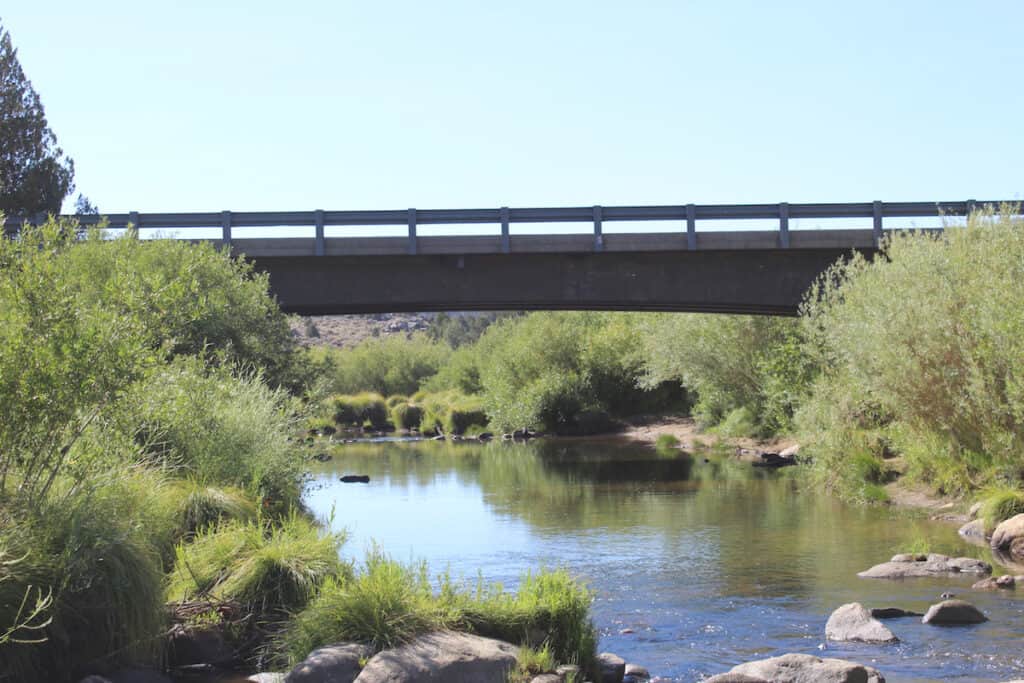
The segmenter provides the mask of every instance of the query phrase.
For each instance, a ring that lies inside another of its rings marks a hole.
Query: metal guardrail
[[[408,253],[417,254],[417,227],[421,225],[501,224],[501,250],[507,254],[510,249],[510,225],[532,223],[593,223],[594,251],[603,250],[603,222],[685,220],[688,249],[696,250],[696,220],[732,220],[775,219],[779,220],[778,243],[781,248],[789,248],[789,219],[817,218],[822,219],[871,218],[875,244],[882,238],[885,218],[965,216],[977,207],[1011,205],[1020,210],[1020,201],[966,201],[932,202],[793,203],[724,205],[604,206],[547,208],[502,208],[492,209],[331,211],[167,213],[146,213],[134,212],[96,216],[71,216],[87,227],[105,221],[111,229],[124,229],[130,225],[142,229],[171,230],[202,228],[220,228],[222,243],[231,245],[232,228],[315,227],[315,255],[325,255],[325,226],[408,226]],[[16,233],[25,221],[40,222],[45,216],[29,218],[11,218],[4,221],[5,234]]]

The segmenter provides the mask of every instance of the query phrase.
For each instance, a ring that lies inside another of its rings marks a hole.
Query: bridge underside
[[[805,290],[822,271],[851,250],[839,249],[793,249],[624,252],[369,256],[258,256],[252,259],[258,269],[270,274],[271,288],[285,312],[311,315],[398,312],[496,310],[595,310],[733,313],[794,316]]]

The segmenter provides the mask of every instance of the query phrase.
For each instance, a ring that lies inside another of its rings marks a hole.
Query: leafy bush
[[[1009,211],[999,215],[984,211],[971,215],[966,228],[951,228],[941,234],[895,233],[885,244],[885,256],[871,261],[856,255],[828,271],[809,294],[804,307],[803,329],[809,356],[831,376],[814,388],[805,412],[810,418],[800,428],[815,445],[808,453],[824,468],[838,469],[849,449],[837,434],[858,430],[883,430],[893,449],[905,457],[909,475],[952,495],[992,484],[1021,482],[1024,449],[1024,296],[1024,224]],[[838,395],[849,394],[872,411],[837,411],[829,405]],[[831,413],[829,420],[813,419]]]
[[[993,489],[988,492],[983,500],[979,516],[984,522],[986,533],[991,534],[1001,522],[1024,512],[1024,492],[1012,489]]]
[[[192,543],[178,544],[174,570],[170,578],[168,596],[171,601],[182,601],[205,597],[238,601],[254,614],[271,615],[302,609],[327,579],[345,575],[347,570],[337,556],[345,538],[337,534],[322,534],[313,523],[293,513],[276,525],[266,526],[259,521],[231,522],[199,532]]]
[[[445,344],[432,341],[422,334],[414,334],[410,337],[393,335],[367,340],[352,348],[346,349],[321,349],[317,351],[319,372],[330,377],[329,387],[332,393],[353,394],[360,392],[373,392],[385,395],[401,394],[408,395],[418,390],[421,383],[438,372],[451,354],[451,349]]]
[[[252,374],[236,376],[226,367],[207,367],[202,359],[180,358],[151,372],[143,381],[133,386],[120,404],[116,421],[121,432],[135,436],[149,462],[174,469],[204,485],[225,485],[245,488],[276,509],[283,510],[299,501],[302,455],[289,439],[297,424],[288,395],[281,390],[271,390]]]

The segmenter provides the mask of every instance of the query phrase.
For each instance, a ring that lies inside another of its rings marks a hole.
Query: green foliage
[[[1024,512],[1024,492],[1015,489],[997,488],[987,491],[982,501],[982,505],[979,516],[984,522],[986,533],[991,534],[1001,522]]]
[[[257,507],[242,490],[230,487],[218,487],[202,485],[192,479],[176,483],[170,487],[173,495],[178,502],[178,508],[176,512],[176,532],[179,537],[190,538],[199,531],[228,520],[245,521],[254,520],[258,514]]]
[[[5,512],[0,530],[0,547],[7,556],[25,557],[24,561],[0,567],[0,623],[8,624],[22,597],[12,600],[13,595],[27,591],[52,595],[52,605],[45,613],[50,622],[22,642],[11,641],[0,648],[0,680],[74,680],[88,672],[114,668],[136,661],[154,661],[164,626],[160,559],[151,534],[161,523],[154,523],[148,480],[123,472],[111,472],[87,481],[58,481],[36,514],[24,515],[17,522]]]
[[[178,545],[174,570],[170,578],[167,597],[174,602],[206,597],[237,601],[255,614],[271,616],[302,609],[328,579],[346,575],[348,568],[340,562],[337,555],[345,539],[339,534],[322,534],[312,522],[293,513],[275,525],[267,526],[260,521],[230,522],[199,532],[191,543]]]
[[[897,232],[886,243],[885,257],[870,261],[858,255],[833,267],[809,294],[803,310],[803,328],[809,357],[826,370],[828,377],[817,385],[802,413],[801,430],[814,445],[806,451],[822,469],[839,469],[851,449],[842,435],[857,431],[884,432],[893,449],[905,457],[909,475],[951,495],[994,484],[1021,482],[1024,446],[1024,225],[1009,213],[975,213],[965,228],[948,229],[941,235]],[[838,399],[844,404],[842,410],[831,404]]]
[[[419,431],[426,433],[440,433],[461,435],[474,428],[481,429],[486,428],[488,420],[480,397],[464,395],[454,390],[435,393],[422,392],[413,397],[419,401],[422,416],[419,425]]]
[[[476,342],[492,323],[507,317],[517,315],[513,313],[474,313],[458,315],[452,315],[442,312],[432,318],[426,333],[429,338],[437,342],[443,342],[453,349],[471,345]]]
[[[23,72],[8,32],[0,25],[0,99],[0,213],[18,216],[45,213],[58,214],[65,197],[73,190],[74,164],[57,145],[56,137],[49,128],[41,101]]]
[[[502,321],[491,326],[480,340],[477,350],[484,404],[492,424],[499,430],[508,432],[525,427],[550,431],[578,433],[577,415],[583,411],[607,412],[613,415],[635,414],[658,403],[663,397],[640,389],[637,384],[640,367],[640,334],[628,315],[600,313],[538,313]]]
[[[538,648],[522,647],[518,650],[516,670],[512,676],[512,680],[526,682],[530,681],[539,674],[555,671],[557,663],[549,647],[546,644]]]
[[[419,406],[405,402],[395,404],[391,409],[390,418],[392,423],[397,430],[418,430],[423,418],[423,411]]]
[[[329,388],[332,393],[351,394],[368,391],[384,395],[411,394],[419,389],[421,382],[434,375],[446,362],[452,351],[446,344],[432,341],[423,334],[414,334],[409,337],[393,335],[367,340],[350,349],[321,349],[316,352],[314,364],[320,373],[329,378]]]
[[[385,429],[388,425],[389,412],[383,397],[379,394],[371,392],[363,392],[358,394],[334,396],[331,400],[334,410],[334,421],[340,426],[352,428],[361,428],[368,425],[374,429]]]
[[[588,615],[593,595],[564,571],[544,571],[524,576],[517,593],[508,593],[499,586],[479,584],[474,592],[460,588],[446,576],[441,578],[438,590],[433,590],[424,564],[405,566],[373,550],[353,580],[328,580],[319,594],[290,624],[281,639],[280,648],[289,662],[296,663],[317,647],[334,642],[351,641],[371,643],[378,649],[393,647],[427,631],[443,628],[467,629],[483,635],[533,647],[548,647],[554,660],[590,664],[596,644],[596,634]]]
[[[678,438],[670,434],[660,434],[656,440],[655,447],[658,451],[663,451],[670,452],[674,451],[680,447],[680,442]]]
[[[643,384],[650,386],[665,382],[677,382],[698,396],[693,410],[699,421],[706,426],[716,425],[739,409],[745,409],[744,424],[730,425],[728,430],[741,427],[742,435],[778,433],[790,429],[792,416],[815,372],[803,354],[798,324],[792,320],[768,317],[682,314],[664,314],[647,317],[643,325]]]
[[[242,487],[279,510],[298,503],[302,456],[289,438],[296,426],[288,395],[282,390],[269,389],[256,375],[236,376],[225,366],[208,367],[197,358],[180,358],[151,372],[144,380],[132,386],[119,406],[116,423],[120,432],[132,435],[142,447],[144,457],[152,464],[171,468],[203,485],[224,485]]]
[[[760,431],[753,411],[748,406],[741,406],[730,410],[716,426],[709,431],[728,437],[749,437],[756,436]]]

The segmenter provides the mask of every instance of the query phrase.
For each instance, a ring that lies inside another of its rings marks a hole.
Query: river
[[[1003,681],[1024,675],[1020,634],[1024,619],[1024,597],[971,590],[972,577],[897,581],[858,579],[856,573],[909,548],[928,545],[931,551],[990,559],[986,550],[961,543],[952,527],[884,508],[846,506],[829,495],[802,490],[796,468],[770,472],[724,457],[660,454],[651,447],[619,440],[551,441],[516,443],[379,442],[338,445],[328,449],[334,460],[316,465],[304,498],[313,512],[350,535],[343,553],[358,561],[373,543],[398,560],[426,560],[434,574],[445,571],[474,583],[478,576],[513,587],[524,570],[565,565],[597,593],[592,613],[600,634],[599,650],[614,652],[669,680],[694,681],[746,661],[793,652],[850,659],[877,667],[891,681]],[[824,625],[832,609],[855,600],[870,608],[896,606],[923,612],[947,590],[973,602],[991,618],[985,625],[951,628],[929,626],[912,617],[885,622],[902,641],[893,645],[825,644]],[[340,474],[369,474],[369,484],[341,484]]]

